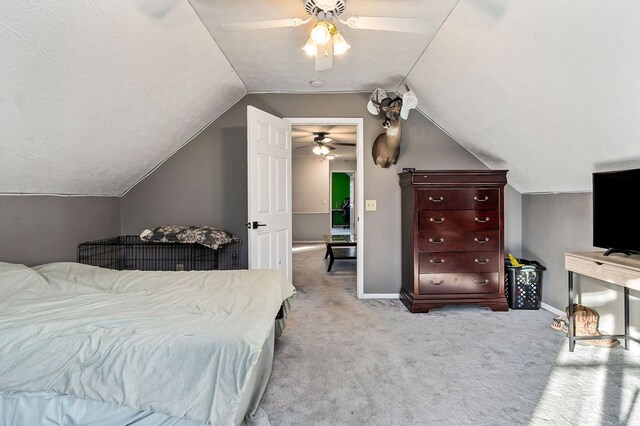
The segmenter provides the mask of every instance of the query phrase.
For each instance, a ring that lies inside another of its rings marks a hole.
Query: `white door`
[[[249,269],[278,269],[291,281],[292,277],[292,232],[291,185],[291,123],[248,105],[247,109],[248,153],[248,240]]]

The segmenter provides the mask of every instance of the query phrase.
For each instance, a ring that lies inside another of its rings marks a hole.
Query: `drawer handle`
[[[433,285],[440,285],[444,283],[444,281],[442,280],[436,282],[436,281],[431,280],[430,283]]]
[[[488,217],[484,218],[486,219],[481,219],[477,217],[475,217],[475,221],[481,223],[485,223],[489,221],[491,219]]]
[[[434,240],[433,238],[429,238],[429,242],[436,244],[439,244],[444,242],[444,238],[439,238],[439,240]]]
[[[442,223],[446,220],[443,217],[438,220],[439,219],[430,218],[430,221],[434,223]]]
[[[438,260],[440,261],[433,260],[435,259],[430,259],[430,263],[435,264],[441,264],[445,263],[445,260],[443,259]]]
[[[476,258],[475,261],[476,263],[481,264],[485,264],[489,263],[490,260],[488,259],[483,259],[483,260]]]
[[[489,279],[486,279],[482,281],[476,280],[473,281],[477,284],[485,284],[489,283]]]
[[[473,239],[475,240],[474,241],[481,244],[487,243],[489,240],[489,238],[487,237],[481,239],[477,237]]]
[[[442,197],[441,195],[438,199],[432,198],[434,197],[429,197],[428,199],[433,202],[436,203],[442,202],[444,199],[443,195]]]
[[[484,202],[488,201],[489,197],[490,196],[485,196],[485,197],[481,199],[476,196],[474,196],[474,200],[478,202]]]

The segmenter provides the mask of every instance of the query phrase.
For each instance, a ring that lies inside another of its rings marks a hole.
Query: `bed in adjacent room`
[[[164,272],[118,271],[71,263],[58,263],[29,268],[23,265],[0,263],[0,424],[41,424],[45,417],[52,424],[139,425],[195,425],[270,424],[259,403],[271,373],[274,336],[284,326],[273,321],[282,304],[288,307],[295,293],[293,286],[277,271],[216,271]]]

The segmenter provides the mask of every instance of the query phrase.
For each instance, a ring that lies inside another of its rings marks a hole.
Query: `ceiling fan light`
[[[317,45],[323,46],[327,44],[331,39],[331,29],[328,21],[319,21],[314,27],[311,32],[310,37]]]
[[[322,155],[322,148],[325,148],[320,146],[315,146],[312,150],[313,153],[317,155]]]
[[[326,154],[325,159],[330,160],[334,160],[336,157],[336,155],[330,154],[328,155],[327,156]]]
[[[349,50],[351,46],[347,43],[344,37],[338,31],[333,37],[333,51],[335,55],[340,55],[344,53],[348,50]]]
[[[320,147],[320,151],[321,155],[327,155],[330,151],[330,149],[324,145]]]
[[[310,56],[315,56],[317,53],[317,44],[311,39],[313,38],[309,38],[305,45],[302,49]]]

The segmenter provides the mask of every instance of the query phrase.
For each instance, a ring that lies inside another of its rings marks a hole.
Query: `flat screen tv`
[[[625,171],[599,172],[593,174],[593,246],[607,249],[605,255],[617,252],[629,254],[640,254],[640,169],[624,170]]]

